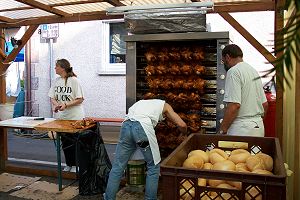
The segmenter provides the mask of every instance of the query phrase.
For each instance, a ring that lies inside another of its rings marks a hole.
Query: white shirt
[[[248,64],[244,62],[241,62],[236,65],[228,70],[226,79],[225,83],[225,87],[224,102],[240,103],[240,108],[237,116],[229,128],[227,134],[230,135],[257,136],[264,137],[264,127],[263,123],[262,118],[264,111],[262,104],[267,101],[263,88],[261,80],[256,70]]]
[[[267,101],[263,88],[261,80],[257,71],[252,67],[248,64],[244,62],[241,62],[236,65],[228,70],[226,79],[225,83],[225,87],[224,102],[240,103],[240,108],[236,119],[245,119],[253,117],[259,117],[263,116],[264,112],[264,108],[263,108],[262,104]]]
[[[157,140],[154,129],[158,122],[162,120],[163,120],[163,110],[165,102],[166,101],[155,99],[151,99],[149,100],[141,100],[137,102],[132,106],[129,108],[128,113],[125,118],[125,120],[131,119],[129,120],[134,121],[139,121],[145,132],[147,136],[149,142],[153,157],[154,163],[155,165],[159,163],[161,160],[158,143],[157,144]]]
[[[83,98],[83,91],[81,86],[77,78],[75,77],[69,77],[67,80],[67,84],[65,84],[65,79],[61,77],[58,77],[53,84],[50,89],[48,95],[50,98],[54,98],[57,102],[62,103],[67,103],[73,101],[77,98]],[[84,117],[84,113],[83,106],[84,105],[81,104],[69,107],[67,107],[64,111],[60,111],[56,114],[58,115],[55,118],[61,119],[72,120],[82,120]]]

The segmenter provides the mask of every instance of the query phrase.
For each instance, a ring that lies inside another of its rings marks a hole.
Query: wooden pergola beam
[[[12,19],[4,16],[0,16],[0,21],[6,22],[9,23],[16,21]]]
[[[33,7],[36,8],[40,9],[45,11],[56,15],[65,17],[67,16],[71,16],[71,14],[65,12],[58,9],[54,8],[50,6],[39,2],[34,0],[14,0],[16,1]]]
[[[14,61],[17,55],[20,51],[25,45],[30,38],[39,26],[40,25],[31,25],[26,31],[21,39],[21,43],[18,47],[13,49],[11,52],[6,58],[3,62],[3,63],[0,64],[0,68],[5,71],[6,71],[10,64],[10,62]]]
[[[214,8],[212,11],[208,11],[208,13],[229,12],[241,12],[262,11],[271,11],[275,9],[275,7],[274,2],[237,2],[231,2],[233,3],[228,2],[224,3],[222,2],[218,2],[214,4]],[[107,2],[113,5],[114,4],[120,4],[118,5],[123,6],[125,5],[120,2],[118,2],[106,0],[89,0],[88,2],[86,1],[79,1],[73,2],[59,3],[49,4],[48,6],[52,7],[65,6],[72,5],[87,4],[101,2]],[[0,10],[0,12],[4,12],[13,11],[24,10],[35,9],[35,7],[29,6],[22,6],[24,7],[12,8]],[[193,2],[198,2],[197,0],[193,0]]]
[[[0,58],[4,60],[7,56],[6,55],[3,50],[3,49],[0,48]]]
[[[5,50],[4,52],[5,44],[5,37],[4,32],[5,31],[1,30],[0,35],[0,61],[2,61],[7,57],[5,53],[4,54]]]
[[[234,2],[227,2],[225,3],[221,2],[217,2],[214,4],[214,8],[212,11],[208,11],[208,13],[212,13],[229,12],[244,12],[263,11],[271,11],[275,10],[275,7],[274,2],[238,2],[240,3]]]
[[[0,65],[0,104],[6,103],[6,88],[5,75],[4,75],[6,71],[3,66]],[[0,49],[3,50],[5,45],[5,38],[4,29],[0,29]],[[1,62],[5,59],[0,57],[0,60]],[[1,148],[0,150],[1,152]]]
[[[34,25],[46,24],[59,23],[72,22],[89,21],[93,20],[110,19],[121,19],[125,16],[122,15],[108,16],[105,11],[99,11],[95,12],[92,12],[77,14],[67,17],[60,17],[56,16],[42,17],[35,19],[20,19],[16,22],[12,24],[1,24],[0,22],[0,28],[19,27],[19,26]]]
[[[275,42],[274,44],[275,52],[275,56],[278,57],[282,56],[283,52],[276,52],[276,50],[281,48],[283,44],[279,41],[283,41],[284,39],[283,35],[280,32],[284,26],[284,7],[283,9],[284,4],[284,0],[276,0],[275,3],[276,11],[274,14],[274,38]],[[283,144],[283,122],[282,118],[283,114],[283,98],[284,90],[281,84],[277,83],[283,83],[283,77],[276,75],[277,85],[276,83],[276,135],[279,139],[281,147]]]
[[[38,24],[62,23],[67,22],[86,21],[108,19],[114,19],[123,18],[123,16],[107,16],[105,11],[98,11],[96,12],[88,12],[84,13],[68,14],[69,15],[64,17],[52,16],[47,16],[35,18],[31,18],[11,19],[13,23],[0,23],[0,28],[5,28]],[[208,11],[208,13],[233,12],[241,12],[264,11],[268,10],[272,11],[275,10],[275,5],[273,1],[263,1],[259,2],[217,2],[214,6],[214,10]],[[101,2],[107,2],[115,6],[125,6],[120,1],[116,0],[91,0],[87,1],[81,1],[61,3],[51,4],[48,5],[42,4],[47,7],[47,12],[50,12],[51,10],[55,10],[58,12],[63,12],[58,9],[54,8],[60,6],[74,5],[87,4]],[[27,6],[0,10],[0,12],[14,11],[32,9],[39,8],[32,4],[31,6]],[[26,0],[27,3],[32,2],[31,0]],[[17,0],[23,3],[25,0]],[[57,12],[53,14],[60,15]],[[9,21],[9,18],[5,19]],[[66,13],[59,13],[64,14]]]
[[[104,0],[108,3],[109,3],[114,6],[123,6],[125,5],[118,0]]]
[[[104,0],[89,0],[88,2],[86,1],[77,1],[71,2],[57,3],[49,4],[47,5],[51,7],[66,6],[73,5],[86,4],[97,3],[104,2]],[[11,8],[0,10],[0,12],[4,12],[13,11],[23,10],[36,9],[35,7],[29,6],[21,6],[23,7]]]
[[[275,60],[275,57],[262,45],[248,32],[245,28],[232,17],[229,13],[221,12],[218,14],[222,17],[234,28],[258,51],[271,63]]]

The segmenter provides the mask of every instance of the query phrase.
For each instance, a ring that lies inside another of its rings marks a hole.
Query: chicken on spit
[[[181,73],[180,66],[178,64],[172,63],[170,66],[169,70],[170,74],[175,75],[180,75]]]
[[[201,94],[204,93],[205,84],[205,80],[198,78],[198,80],[197,78],[195,82],[194,80],[194,83],[192,87],[198,90]]]
[[[183,64],[183,66],[181,68],[181,72],[185,75],[191,75],[193,72],[193,68],[188,64]]]
[[[181,52],[181,56],[184,60],[188,61],[193,59],[192,58],[193,53],[189,47],[183,47]]]
[[[193,53],[193,58],[196,60],[204,60],[204,52],[202,47],[195,47]]]
[[[194,70],[197,75],[204,75],[206,71],[206,70],[205,66],[204,66],[197,64],[194,66]]]
[[[180,52],[180,51],[179,47],[171,47],[169,52],[169,56],[170,60],[172,60],[177,61],[181,59]]]
[[[158,60],[161,62],[165,62],[169,60],[169,57],[168,48],[161,48],[163,49],[159,52],[158,53]]]
[[[162,81],[160,86],[164,89],[169,89],[173,88],[173,83],[172,79],[168,78]]]
[[[150,65],[149,65],[145,67],[146,75],[148,76],[155,75],[155,70],[156,72],[155,67],[156,66]]]
[[[188,78],[188,79],[185,83],[184,81],[183,88],[188,90],[193,88],[194,84],[194,79],[192,77]]]
[[[153,48],[151,48],[144,54],[147,61],[148,62],[153,62],[157,60],[157,56],[155,52],[155,49]]]
[[[185,81],[181,78],[176,78],[173,85],[174,88],[178,89],[182,88]]]
[[[156,69],[156,73],[160,75],[167,74],[168,72],[168,67],[166,65],[162,64],[161,64],[157,66]]]

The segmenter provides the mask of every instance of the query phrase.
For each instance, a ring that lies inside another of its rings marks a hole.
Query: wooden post
[[[0,66],[0,104],[2,104],[6,103],[6,86],[5,77],[6,69],[4,65],[2,63]],[[0,32],[0,50],[4,52],[5,38],[4,29],[1,29]],[[0,58],[1,63],[3,62],[5,58],[1,57]]]
[[[0,173],[2,170],[3,172],[5,168],[5,164],[7,160],[7,129],[5,128],[0,128]]]
[[[280,142],[281,147],[283,147],[283,122],[282,118],[283,114],[283,89],[279,82],[283,82],[283,78],[276,75],[277,82],[276,87],[276,137],[278,137]],[[284,26],[284,16],[283,3],[281,0],[277,0],[275,4],[275,23],[274,21],[275,45],[274,43],[275,50],[281,48],[281,45],[277,42],[283,40],[283,35],[279,34],[278,35],[278,31],[282,29]],[[280,57],[282,53],[276,53],[275,55],[276,57]]]
[[[0,171],[4,171],[5,165],[5,163],[7,159],[7,130],[3,128],[0,128]],[[6,103],[6,86],[5,77],[6,69],[4,69],[4,65],[0,65],[0,106]],[[0,31],[0,50],[4,52],[5,38],[4,30],[2,28]],[[0,61],[3,62],[4,58],[5,57],[0,57]]]

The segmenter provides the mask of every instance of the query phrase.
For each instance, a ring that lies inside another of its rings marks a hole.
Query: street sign
[[[44,24],[42,25],[41,26],[41,38],[44,39],[58,38],[59,34],[59,24]]]

